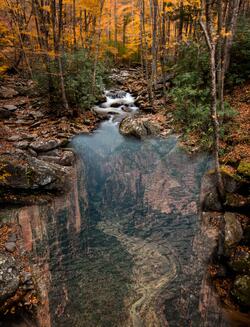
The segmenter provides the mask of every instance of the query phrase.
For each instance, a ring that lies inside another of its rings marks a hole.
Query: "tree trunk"
[[[216,39],[213,34],[213,26],[212,7],[211,9],[212,4],[212,0],[205,0],[205,12],[206,26],[203,22],[201,17],[200,23],[206,40],[210,55],[210,64],[211,86],[211,104],[210,108],[211,114],[211,119],[213,127],[214,145],[214,151],[215,169],[217,180],[217,187],[219,195],[222,201],[224,200],[224,187],[221,173],[220,169],[219,156],[219,143],[220,139],[219,136],[220,130],[218,118],[217,113],[217,89],[216,66]]]
[[[60,79],[61,91],[62,96],[62,100],[64,108],[67,112],[68,115],[69,107],[66,95],[65,86],[64,76],[62,63],[62,59],[61,57],[63,53],[62,47],[62,43],[63,27],[63,22],[62,17],[63,11],[62,13],[63,5],[63,0],[59,0],[59,14],[58,33],[58,51],[59,49],[58,57],[58,62]]]

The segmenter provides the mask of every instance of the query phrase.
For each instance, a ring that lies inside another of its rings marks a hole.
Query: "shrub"
[[[65,90],[68,102],[71,107],[90,108],[99,98],[104,90],[104,86],[107,82],[108,65],[104,62],[98,61],[96,71],[96,81],[94,90],[92,85],[94,60],[85,49],[74,53],[65,54],[62,59],[64,72]],[[56,60],[51,60],[49,67],[50,74],[52,77],[53,88],[52,90],[48,88],[48,76],[45,72],[45,68],[43,69],[39,68],[35,69],[35,77],[37,81],[40,92],[45,94],[49,94],[51,103],[60,108],[62,104],[61,99],[60,77],[58,71],[58,66]]]
[[[93,67],[94,63],[92,58],[89,57],[86,51],[80,51],[73,54],[68,55],[65,59],[65,87],[68,100],[70,105],[79,105],[83,108],[88,108],[92,106],[99,98],[102,94],[106,84],[107,84],[107,73],[108,71],[104,63],[98,60],[96,71],[96,75],[95,88],[93,91],[92,81],[93,77]]]
[[[185,131],[195,130],[202,132],[207,132],[208,126],[210,107],[209,109],[210,99],[209,82],[207,76],[209,76],[209,68],[207,62],[207,54],[206,50],[195,43],[191,43],[187,46],[186,44],[181,46],[177,63],[174,68],[177,73],[176,77],[174,80],[174,86],[171,91],[171,95],[175,105],[174,117],[176,121],[181,123]]]
[[[174,86],[171,91],[170,94],[175,105],[175,109],[173,115],[176,122],[181,124],[184,134],[194,132],[200,136],[200,144],[205,148],[211,148],[213,141],[213,129],[210,115],[210,92],[209,63],[208,54],[206,48],[193,43],[189,43],[188,48],[185,44],[185,49],[181,48],[179,57],[175,67],[177,74],[174,80]],[[221,137],[226,137],[228,130],[230,118],[236,113],[234,111],[226,102],[225,104],[223,113],[218,110],[218,115],[221,122]]]

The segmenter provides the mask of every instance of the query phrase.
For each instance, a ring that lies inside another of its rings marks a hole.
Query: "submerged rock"
[[[244,275],[240,276],[239,276],[235,279],[232,291],[233,296],[237,299],[239,303],[245,306],[250,307],[250,276]]]
[[[243,236],[243,231],[240,223],[237,218],[235,213],[227,212],[226,212],[224,216],[225,224],[225,237],[224,241],[225,249],[229,249],[232,246],[240,242]]]
[[[19,285],[19,272],[17,264],[14,258],[10,255],[4,253],[0,253],[0,302],[4,301],[13,295],[16,291]]]

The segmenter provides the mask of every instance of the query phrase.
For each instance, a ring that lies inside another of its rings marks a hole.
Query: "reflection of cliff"
[[[130,314],[130,320],[126,321],[125,326],[177,326],[197,326],[203,324],[207,326],[229,326],[218,306],[218,302],[207,282],[206,273],[207,262],[216,244],[218,231],[210,230],[208,225],[200,222],[198,217],[200,182],[207,165],[207,158],[202,156],[191,157],[175,147],[175,143],[170,141],[152,141],[142,143],[134,142],[123,143],[103,157],[103,153],[98,159],[98,147],[93,149],[95,159],[88,153],[89,160],[84,161],[92,172],[96,171],[103,178],[95,185],[90,183],[89,187],[97,192],[100,199],[99,207],[101,223],[97,226],[108,235],[113,235],[132,256],[133,264],[131,291],[125,302]],[[167,323],[163,315],[163,311],[167,319]]]
[[[18,222],[21,228],[25,250],[30,253],[33,263],[33,270],[36,276],[41,298],[41,305],[39,306],[38,321],[40,327],[48,327],[53,326],[51,314],[61,314],[67,304],[68,299],[67,294],[67,285],[59,283],[62,291],[57,301],[50,301],[50,292],[56,282],[53,272],[54,266],[60,267],[63,253],[61,238],[62,228],[64,233],[63,237],[67,238],[74,251],[70,254],[74,255],[75,249],[75,245],[79,237],[81,231],[85,226],[85,222],[81,217],[81,211],[80,206],[87,208],[87,202],[85,191],[82,187],[82,180],[78,183],[77,171],[82,172],[78,165],[74,170],[72,174],[72,180],[69,192],[63,196],[55,198],[48,204],[28,206],[23,208],[18,211]],[[61,217],[63,220],[63,226],[61,225],[62,221],[57,221]]]

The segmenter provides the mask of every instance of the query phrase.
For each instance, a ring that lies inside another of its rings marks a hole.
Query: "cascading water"
[[[177,137],[171,136],[166,139],[153,138],[142,141],[121,136],[115,123],[125,115],[134,114],[138,109],[131,94],[120,92],[106,92],[107,102],[92,109],[97,112],[110,114],[111,119],[102,123],[96,132],[88,136],[78,135],[70,142],[79,158],[78,170],[74,190],[64,198],[54,201],[50,207],[44,206],[27,210],[20,215],[20,226],[27,226],[26,217],[31,216],[40,217],[38,222],[31,222],[30,232],[33,239],[33,256],[44,285],[43,291],[45,307],[40,325],[58,327],[111,327],[212,326],[226,327],[231,325],[224,315],[206,280],[207,263],[215,245],[213,234],[209,233],[199,217],[199,197],[201,180],[207,168],[208,156],[200,154],[190,156],[178,146]]]
[[[105,91],[106,101],[100,105],[93,108],[93,111],[97,113],[108,114],[110,115],[110,121],[118,123],[120,121],[126,116],[129,114],[131,115],[137,112],[139,108],[134,104],[135,100],[133,96],[129,93],[124,91],[114,90],[112,91]]]

